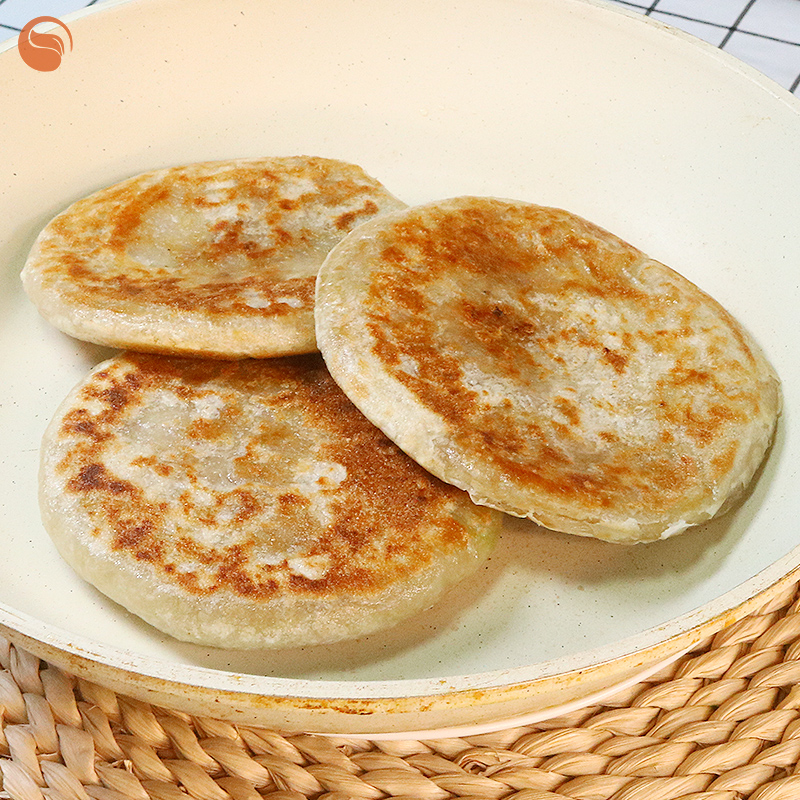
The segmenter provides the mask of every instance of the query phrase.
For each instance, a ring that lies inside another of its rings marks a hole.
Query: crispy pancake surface
[[[315,351],[313,304],[315,276],[328,250],[358,224],[384,211],[400,209],[404,205],[358,166],[331,159],[297,156],[208,162],[163,169],[135,176],[77,201],[50,222],[37,239],[22,271],[23,286],[43,316],[58,328],[75,337],[108,346],[169,354],[232,358],[288,355]]]
[[[334,383],[319,356],[224,362],[127,353],[100,364],[66,399],[45,433],[41,457],[40,496],[44,525],[64,558],[83,578],[151,624],[179,639],[227,648],[298,646],[353,638],[388,626],[433,604],[445,590],[478,568],[496,540],[501,514],[473,504],[465,493],[436,479],[411,460],[363,417]]]
[[[625,543],[657,540],[706,520],[729,507],[749,483],[769,447],[780,410],[779,379],[754,341],[727,311],[688,280],[608,232],[566,211],[493,198],[463,197],[404,210],[365,224],[334,248],[320,271],[317,284],[317,338],[331,374],[358,407],[407,453],[440,478],[468,491],[476,501],[557,530]]]

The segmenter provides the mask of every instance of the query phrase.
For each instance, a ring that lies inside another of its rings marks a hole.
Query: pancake
[[[780,408],[779,379],[752,337],[721,305],[688,280],[607,231],[566,211],[496,198],[463,197],[410,208],[367,223],[334,247],[317,276],[317,338],[331,375],[366,416],[428,471],[469,492],[475,501],[560,531],[623,543],[658,540],[728,510],[750,482],[770,445]]]
[[[287,647],[336,641],[380,630],[431,606],[445,591],[478,568],[495,543],[501,514],[473,505],[466,494],[436,479],[412,461],[359,413],[333,382],[318,355],[278,359],[224,361],[126,353],[98,365],[66,399],[47,430],[41,447],[40,498],[44,525],[65,560],[100,591],[156,627],[178,639],[226,648]]]
[[[21,272],[24,288],[43,316],[56,327],[76,338],[112,347],[168,354],[230,358],[281,356],[315,351],[313,299],[316,272],[329,249],[356,225],[384,211],[400,209],[404,205],[358,166],[330,159],[300,156],[207,162],[147,172],[101,190],[77,202],[55,217],[41,232]]]

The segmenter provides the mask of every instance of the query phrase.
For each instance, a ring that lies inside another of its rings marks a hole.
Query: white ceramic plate
[[[758,605],[761,593],[800,565],[797,420],[800,284],[800,104],[785,91],[724,54],[652,21],[581,0],[403,0],[328,0],[324,3],[269,0],[141,0],[93,6],[92,13],[66,17],[75,43],[56,72],[39,73],[23,64],[12,41],[0,55],[0,454],[2,559],[0,565],[0,625],[18,642],[51,661],[124,692],[192,711],[288,729],[373,736],[474,731],[546,714],[634,678]],[[70,340],[44,323],[22,293],[17,275],[34,237],[49,218],[74,199],[128,175],[163,165],[235,156],[303,153],[335,157],[359,163],[409,203],[469,193],[514,197],[564,207],[609,228],[710,291],[751,329],[783,376],[786,409],[774,450],[749,499],[736,513],[666,542],[629,549],[549,532],[517,521],[509,524],[498,551],[481,575],[432,610],[392,631],[352,643],[288,652],[223,652],[177,643],[146,626],[78,580],[57,556],[39,522],[36,494],[37,451],[43,428],[63,396],[106,351]]]

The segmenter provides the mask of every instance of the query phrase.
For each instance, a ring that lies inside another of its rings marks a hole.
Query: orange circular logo
[[[70,51],[73,45],[72,36],[67,26],[55,17],[45,16],[40,16],[29,21],[20,32],[18,46],[20,55],[25,63],[32,68],[44,72],[56,70],[60,65],[66,49],[62,37],[51,32],[41,33],[35,31],[34,27],[40,23],[47,22],[55,23],[67,33]]]

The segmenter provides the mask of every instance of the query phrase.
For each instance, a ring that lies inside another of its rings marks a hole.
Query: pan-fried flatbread
[[[66,561],[98,589],[160,629],[180,639],[228,648],[295,646],[352,638],[389,626],[433,604],[444,591],[478,568],[495,542],[501,514],[473,505],[466,494],[436,479],[412,461],[356,410],[330,377],[319,356],[233,361],[187,359],[128,353],[99,365],[67,398],[50,425],[43,441],[40,482],[43,523]]]
[[[77,338],[108,346],[160,353],[230,358],[278,356],[315,351],[313,300],[315,275],[328,250],[356,225],[384,211],[400,209],[404,205],[358,166],[313,156],[208,162],[158,170],[124,180],[74,203],[46,226],[34,245],[22,273],[24,288],[43,316],[61,330]]]
[[[364,225],[333,249],[319,273],[317,288],[317,337],[331,374],[358,407],[399,446],[435,475],[468,491],[475,500],[555,529],[620,542],[652,541],[683,530],[726,509],[751,480],[770,443],[780,408],[779,380],[757,345],[726,309],[686,279],[606,231],[565,211],[492,198],[458,198],[394,213]]]

